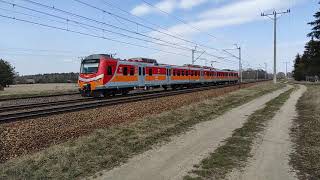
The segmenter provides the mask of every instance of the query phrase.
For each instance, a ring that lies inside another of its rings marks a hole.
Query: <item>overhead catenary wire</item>
[[[95,35],[87,33],[69,29],[55,26],[50,25],[36,22],[31,21],[19,18],[12,17],[0,14],[0,17],[9,19],[13,20],[27,23],[45,27],[55,29],[69,32],[82,35],[98,38],[115,42],[128,45],[139,47],[147,49],[153,50],[170,54],[173,54],[190,58],[190,56],[186,56],[185,54],[175,53],[176,52],[167,51],[159,49],[149,47],[132,43],[109,38],[102,36]]]
[[[70,29],[58,27],[41,23],[35,22],[30,21],[28,20],[12,17],[7,16],[3,15],[0,14],[0,17],[11,19],[18,21],[19,21],[32,24],[46,27],[60,30],[67,31],[73,33],[89,36],[97,38],[99,38],[116,42],[129,45],[140,47],[153,50],[167,53],[172,54],[173,54],[190,58],[190,56],[185,56],[187,55],[171,52],[162,50],[148,47],[140,45],[130,43],[126,42],[124,42],[112,39],[101,36],[94,35],[77,31],[72,30]],[[218,63],[225,64],[229,64],[226,62],[220,62]],[[20,54],[18,55],[22,55],[24,54]]]
[[[92,28],[102,30],[103,32],[107,32],[115,34],[129,38],[147,42],[155,44],[162,46],[165,46],[182,50],[186,50],[191,51],[191,49],[187,47],[179,45],[180,44],[174,43],[173,43],[146,35],[129,30],[116,26],[110,24],[95,20],[101,24],[108,26],[110,26],[117,29],[131,33],[145,37],[158,41],[170,44],[170,45],[160,43],[152,41],[139,38],[131,36],[121,33],[113,31],[103,28],[91,25],[77,21],[73,20],[69,18],[65,18],[60,16],[55,15],[45,12],[29,8],[15,3],[11,3],[3,0],[0,0],[0,2],[12,5],[16,7],[17,7],[31,11],[49,16],[60,19],[64,20],[67,22],[72,22],[83,26],[87,26]]]
[[[98,10],[102,12],[119,18],[120,19],[130,22],[149,29],[160,33],[168,36],[182,40],[185,40],[178,37],[158,30],[153,28],[134,21],[124,17],[120,16],[116,14],[100,8],[84,2],[79,0],[73,0],[87,6]],[[38,6],[53,10],[70,15],[76,17],[80,18],[97,23],[113,27],[114,27],[116,26],[109,24],[105,23],[97,20],[80,15],[73,13],[57,8],[53,6],[53,7],[40,3],[30,0],[21,0]],[[206,48],[218,51],[222,53],[224,53],[223,51],[216,48],[214,48],[198,44],[199,46],[206,47]],[[136,34],[146,36],[146,35],[141,34],[143,33],[133,32]],[[127,31],[126,29],[122,28],[121,27],[122,30]],[[118,27],[116,27],[116,28],[120,28]]]
[[[149,6],[156,9],[161,12],[169,16],[170,17],[171,17],[184,24],[200,32],[201,32],[203,31],[199,28],[193,25],[192,25],[185,20],[181,18],[171,14],[165,11],[149,2],[145,0],[140,0]],[[208,36],[212,38],[217,39],[223,40],[222,39],[207,32],[203,32]],[[233,44],[234,44],[234,42],[230,43]],[[225,40],[224,40],[225,42],[227,41]]]
[[[168,32],[169,34],[167,35],[183,41],[186,42],[206,48],[214,50],[219,51],[219,49],[210,47],[201,43],[194,41],[186,39],[179,35],[175,34],[174,34],[166,29],[167,27],[165,28],[146,19],[139,16],[135,15],[132,13],[117,6],[111,3],[106,1],[107,0],[101,0],[101,1],[109,6],[113,7],[132,16],[137,18],[141,20],[142,21],[147,22],[147,23],[152,25],[158,27],[158,28]],[[155,31],[157,30],[155,29],[151,29]]]
[[[119,18],[128,22],[130,22],[138,25],[149,29],[162,34],[178,39],[191,43],[195,44],[199,46],[200,46],[223,53],[220,49],[207,46],[200,43],[198,43],[188,40],[179,37],[171,34],[160,31],[151,27],[147,26],[135,21],[128,19],[106,10],[96,6],[92,5],[81,0],[74,0],[74,1],[84,5],[108,14]],[[30,0],[22,0],[25,1],[32,1]]]
[[[64,21],[60,21],[52,19],[47,18],[34,15],[25,13],[12,10],[1,8],[0,9],[0,10],[13,13],[22,15],[31,17],[36,18],[43,19],[58,23],[62,24],[66,24],[66,22]],[[76,27],[80,27],[84,29],[88,30],[92,32],[90,28],[83,26],[79,24],[68,24],[68,25]]]
[[[136,44],[120,41],[115,39],[107,38],[102,36],[96,35],[94,35],[87,33],[77,31],[66,28],[57,27],[50,25],[41,23],[33,22],[28,20],[12,17],[1,15],[1,17],[12,19],[17,21],[21,21],[27,23],[29,23],[41,26],[45,26],[45,27],[57,29],[66,31],[74,33],[80,34],[97,38],[99,38],[116,42],[133,46],[140,47],[153,50],[167,53],[172,54],[174,54],[186,57],[191,57],[184,54],[181,54],[173,52],[167,51],[162,50],[148,47]],[[213,55],[212,57],[219,58],[217,59],[223,60],[221,59],[227,60],[226,58]],[[63,18],[64,20],[72,22],[71,20],[67,18]],[[36,12],[38,10],[31,9]],[[74,22],[77,24],[79,24],[79,22]],[[1,2],[6,2],[2,0],[1,0]],[[205,53],[208,54],[209,56],[212,54]],[[13,4],[16,5],[18,4]],[[48,12],[47,15],[49,14]],[[54,9],[56,9],[55,7]],[[38,12],[40,12],[39,10]],[[57,15],[56,17],[58,17]]]

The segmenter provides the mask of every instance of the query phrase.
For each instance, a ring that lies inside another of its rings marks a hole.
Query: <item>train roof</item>
[[[236,71],[228,69],[217,69],[213,67],[204,66],[188,64],[185,64],[181,66],[177,65],[162,64],[158,64],[157,60],[155,59],[140,57],[136,57],[138,58],[131,58],[127,60],[118,59],[114,59],[117,60],[129,62],[137,62],[144,63],[153,64],[157,66],[170,66],[173,68],[190,68],[194,70],[201,69],[208,70],[212,70],[226,72],[236,72]],[[101,57],[108,58],[113,58],[112,55],[108,54],[93,54],[88,56],[83,60],[90,59],[100,59]]]
[[[106,54],[93,54],[91,55],[90,55],[84,58],[85,60],[88,59],[100,59],[102,57],[108,58],[112,58],[112,55]]]

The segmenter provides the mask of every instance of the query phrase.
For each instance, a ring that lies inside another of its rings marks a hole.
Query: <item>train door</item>
[[[145,79],[146,73],[146,69],[145,65],[140,65],[138,70],[139,72],[138,71],[139,75],[139,87],[144,87],[145,85]]]
[[[170,84],[171,74],[171,69],[172,68],[168,67],[166,69],[166,84]]]

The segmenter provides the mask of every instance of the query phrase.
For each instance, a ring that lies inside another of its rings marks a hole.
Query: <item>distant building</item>
[[[306,76],[306,81],[313,82],[319,82],[319,76]]]
[[[35,84],[36,81],[33,79],[27,79],[26,82],[28,84]]]

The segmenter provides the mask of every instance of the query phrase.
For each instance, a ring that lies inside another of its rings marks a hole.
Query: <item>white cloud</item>
[[[181,8],[185,9],[189,9],[195,6],[197,6],[206,2],[208,1],[206,0],[181,0],[179,6]]]
[[[175,9],[177,1],[176,3],[176,0],[165,0],[163,1],[162,1],[156,4],[155,6],[161,10],[166,12],[170,13]]]
[[[174,34],[185,36],[189,36],[196,33],[200,33],[206,31],[216,28],[247,23],[257,20],[263,20],[263,18],[259,16],[261,12],[269,11],[274,9],[281,9],[288,8],[294,5],[298,1],[302,1],[300,0],[293,1],[291,0],[243,0],[231,3],[224,6],[218,8],[214,8],[207,10],[203,12],[198,15],[196,20],[193,21],[188,24],[177,24],[167,29]],[[190,26],[197,27],[197,30],[196,30]],[[187,1],[192,1],[190,0],[184,0]]]
[[[131,10],[131,13],[138,16],[142,16],[146,14],[147,14],[152,11],[150,7],[149,6],[145,4],[142,4],[135,7],[135,8]]]
[[[252,16],[257,17],[262,12],[277,9],[287,8],[294,4],[292,0],[280,0],[282,1],[276,0],[243,0],[222,7],[220,8],[211,9],[200,14],[199,17],[202,18],[209,18],[218,16],[220,17],[241,16]]]
[[[209,1],[210,0],[163,0],[155,4],[156,9],[149,6],[146,4],[142,4],[138,5],[131,10],[131,13],[138,16],[142,16],[147,14],[154,13],[158,12],[157,8],[168,13],[172,13],[174,10],[179,9],[190,9],[194,7],[198,6]]]

